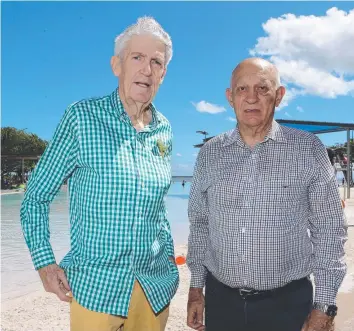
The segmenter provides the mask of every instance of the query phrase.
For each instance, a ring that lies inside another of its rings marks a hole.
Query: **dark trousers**
[[[287,285],[274,291],[243,298],[238,289],[231,288],[221,283],[210,273],[208,273],[205,292],[205,317],[206,331],[300,331],[306,318],[312,309],[313,295],[313,288],[310,280],[306,278],[294,281]]]

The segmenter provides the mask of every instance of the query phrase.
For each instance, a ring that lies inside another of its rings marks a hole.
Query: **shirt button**
[[[241,260],[243,261],[247,260],[246,259],[245,255],[242,255]]]
[[[251,158],[254,160],[254,158],[255,160],[257,156],[255,155],[257,154],[252,154]]]
[[[243,227],[241,231],[243,233],[247,232],[245,231],[247,230]]]
[[[142,181],[141,186],[142,187],[144,187],[144,183]]]

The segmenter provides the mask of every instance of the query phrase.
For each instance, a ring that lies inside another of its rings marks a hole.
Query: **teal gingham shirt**
[[[71,249],[59,265],[65,270],[74,297],[78,303],[90,310],[114,315],[127,316],[131,294],[135,280],[139,281],[155,313],[163,309],[171,300],[177,289],[179,280],[178,269],[167,257],[174,256],[174,248],[169,223],[166,218],[165,198],[171,183],[171,170],[170,163],[172,147],[172,131],[168,120],[152,106],[152,122],[139,132],[136,131],[122,105],[116,89],[111,95],[100,98],[87,99],[69,106],[50,143],[42,156],[29,181],[21,209],[21,222],[24,236],[36,270],[45,266],[56,262],[49,240],[49,205],[59,191],[64,180],[68,179],[71,237]],[[158,147],[158,141],[162,142],[167,149],[163,157]]]

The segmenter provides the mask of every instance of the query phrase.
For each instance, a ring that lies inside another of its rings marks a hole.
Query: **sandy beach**
[[[50,331],[69,330],[69,305],[58,300],[54,295],[46,293],[42,289],[28,295],[7,301],[2,304],[2,312],[1,316],[2,324],[1,330],[6,331],[24,330],[31,331]],[[348,274],[343,284],[338,297],[339,314],[336,320],[336,331],[353,331],[354,327],[354,290],[353,286],[354,278],[354,227],[349,230],[349,240],[346,246],[347,255],[347,259],[349,267]],[[171,331],[187,331],[191,329],[186,326],[186,307],[189,283],[189,272],[187,267],[184,265],[179,267],[180,273],[180,285],[176,295],[171,303],[170,314],[166,330]],[[186,254],[187,246],[180,246],[176,248],[177,254]]]
[[[31,293],[16,298],[12,298],[2,301],[1,324],[1,330],[6,331],[24,330],[29,331],[50,331],[69,330],[69,304],[61,302],[53,295],[43,291],[39,282]],[[346,213],[349,225],[348,232],[349,238],[346,244],[346,258],[348,266],[348,273],[340,289],[338,297],[339,314],[336,319],[336,331],[354,331],[354,325],[354,226],[354,198],[347,202]],[[170,315],[166,331],[186,331],[191,329],[186,326],[186,307],[189,282],[189,271],[186,265],[179,266],[180,276],[180,285],[178,291],[171,304]],[[186,254],[187,249],[187,245],[180,245],[176,247],[176,254]]]
[[[1,322],[1,331],[8,331],[23,330],[30,331],[69,331],[69,304],[60,301],[52,294],[47,293],[41,289],[30,294],[6,301],[2,303]],[[176,295],[171,303],[169,320],[166,330],[173,331],[192,330],[186,326],[186,307],[189,284],[189,271],[186,265],[179,266],[180,274],[180,285]],[[186,254],[187,246],[178,246],[176,249],[176,254]]]

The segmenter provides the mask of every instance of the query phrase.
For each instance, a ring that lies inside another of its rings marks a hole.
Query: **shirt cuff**
[[[207,272],[206,268],[203,266],[201,266],[201,267],[197,269],[191,270],[191,278],[190,287],[197,288],[204,288],[206,280]]]
[[[332,288],[315,287],[315,291],[314,302],[329,305],[336,305],[336,301],[337,293],[338,291]]]
[[[50,245],[46,245],[37,248],[31,251],[31,255],[34,266],[36,270],[51,264],[55,264],[56,262],[52,249]]]

